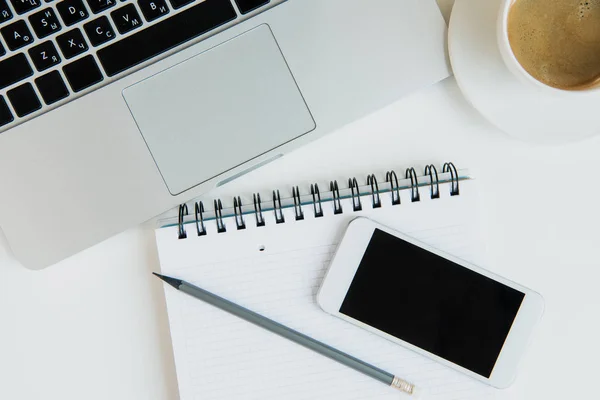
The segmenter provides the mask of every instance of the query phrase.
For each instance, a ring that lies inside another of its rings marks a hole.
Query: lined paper
[[[478,240],[472,180],[461,182],[461,195],[450,197],[448,184],[440,185],[441,198],[432,200],[424,190],[420,202],[411,203],[409,192],[401,192],[401,205],[392,206],[390,193],[381,194],[382,208],[372,209],[370,196],[362,196],[363,211],[353,212],[351,200],[342,200],[343,214],[334,215],[332,203],[323,203],[324,217],[315,219],[311,207],[304,206],[305,220],[295,221],[293,209],[284,209],[285,224],[276,224],[273,213],[265,213],[266,227],[256,227],[253,215],[246,216],[246,229],[237,231],[234,219],[225,219],[227,232],[218,234],[214,220],[206,223],[208,235],[197,237],[194,225],[188,225],[188,239],[177,240],[177,227],[157,229],[156,234],[162,273],[188,281],[425,388],[430,399],[477,399],[493,397],[493,390],[474,380],[378,336],[323,312],[316,302],[316,295],[332,256],[349,222],[357,216],[365,216],[480,266],[482,245]],[[164,285],[181,399],[385,399],[396,399],[405,397],[397,391],[322,356]],[[390,254],[390,259],[402,264],[402,254]],[[394,318],[403,318],[400,309]]]

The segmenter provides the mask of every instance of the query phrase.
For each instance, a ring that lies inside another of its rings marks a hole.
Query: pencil
[[[234,303],[209,292],[183,280],[177,279],[159,274],[152,273],[178,290],[256,325],[329,358],[398,390],[412,396],[416,395],[416,386],[392,374],[367,363],[321,342]]]

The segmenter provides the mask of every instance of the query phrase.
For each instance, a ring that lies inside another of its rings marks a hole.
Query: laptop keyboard
[[[50,0],[0,0],[0,131],[22,122],[25,117],[29,118],[66,103],[134,71],[134,67],[146,62],[159,59],[160,55],[232,21],[240,22],[247,15],[262,11],[270,3],[276,3],[280,1],[260,0],[66,0],[57,2]]]

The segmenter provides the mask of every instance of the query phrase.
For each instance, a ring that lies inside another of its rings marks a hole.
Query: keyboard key
[[[38,71],[43,71],[61,62],[61,58],[57,50],[54,45],[51,41],[47,41],[31,48],[28,52],[35,66]]]
[[[166,0],[139,0],[138,4],[146,20],[150,22],[160,17],[169,13],[169,9],[165,1]]]
[[[15,119],[14,118],[3,96],[0,96],[0,127],[9,123],[13,121]]]
[[[170,0],[171,4],[175,10],[182,7],[193,2],[195,0]]]
[[[87,2],[90,8],[94,14],[96,14],[103,11],[116,5],[117,0],[87,0]]]
[[[24,20],[20,20],[11,24],[0,29],[1,34],[2,34],[9,49],[14,51],[31,43],[34,41],[33,37],[26,24]]]
[[[0,43],[0,57],[6,54],[6,50],[4,48],[1,42]]]
[[[0,23],[2,23],[9,20],[13,17],[13,15],[5,0],[0,0]]]
[[[88,23],[83,26],[89,39],[92,45],[95,47],[115,38],[115,33],[107,17],[106,16],[102,16],[93,21]]]
[[[99,50],[97,54],[102,65],[108,76],[113,76],[194,38],[235,19],[237,14],[229,0],[205,0],[200,3],[153,25],[135,34],[120,40],[106,47]]]
[[[52,8],[47,8],[43,10],[33,14],[28,18],[36,34],[40,39],[50,35],[62,29],[57,16],[55,12]]]
[[[38,0],[11,0],[11,2],[15,11],[20,15],[30,11],[38,7],[40,7],[42,1]]]
[[[101,72],[92,55],[88,55],[74,62],[63,67],[63,71],[73,91],[78,92],[102,81],[103,77]]]
[[[57,9],[66,25],[69,26],[88,18],[89,15],[82,1],[80,0],[63,0],[56,5]]]
[[[270,0],[235,0],[236,4],[237,4],[238,8],[242,14],[246,14],[256,9],[269,3]]]
[[[142,21],[134,5],[133,4],[129,4],[112,12],[111,11],[111,16],[120,34],[124,34],[142,25]]]
[[[69,96],[69,92],[59,72],[55,70],[34,80],[36,85],[45,103],[50,105]]]
[[[41,103],[36,94],[31,83],[26,83],[8,91],[7,95],[16,113],[20,117],[25,116],[41,108]]]
[[[69,59],[83,53],[88,50],[88,46],[80,30],[76,28],[72,30],[61,35],[56,38],[58,44],[64,56]]]
[[[21,80],[33,75],[33,71],[25,55],[20,53],[8,58],[0,61],[0,90],[5,88]]]

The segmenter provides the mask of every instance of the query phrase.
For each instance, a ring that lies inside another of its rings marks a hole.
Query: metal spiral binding
[[[260,194],[254,194],[253,197],[254,205],[256,220],[257,227],[261,227],[265,226],[265,221],[262,212],[261,201]]]
[[[415,169],[413,168],[407,168],[406,172],[405,177],[407,180],[410,176],[411,184],[411,200],[412,202],[416,202],[420,201],[420,197],[418,185],[418,181]]]
[[[187,204],[184,203],[179,206],[178,217],[178,237],[179,239],[183,239],[187,238],[187,234],[184,225],[184,217],[189,214],[188,213],[188,209]]]
[[[303,220],[304,220],[304,215],[301,202],[299,188],[298,190],[298,186],[296,186],[292,188],[293,199],[294,203],[294,207],[295,217],[296,221]]]
[[[274,190],[273,193],[273,210],[275,215],[276,221],[277,224],[284,223],[285,219],[282,211],[281,200],[279,190]]]
[[[204,207],[203,203],[201,201],[195,203],[195,220],[197,231],[197,235],[199,236],[203,236],[207,234],[203,219]]]
[[[375,208],[380,208],[382,204],[381,203],[379,189],[377,180],[374,174],[372,174],[367,177],[367,184],[371,186],[372,202],[372,207]]]
[[[360,211],[362,210],[362,206],[360,196],[359,186],[357,181],[356,178],[349,178],[348,183],[349,186],[351,190],[353,209],[354,212]],[[356,194],[355,192],[356,189]]]
[[[388,171],[386,174],[386,182],[390,182],[390,190],[392,194],[392,205],[396,205],[401,204],[398,179],[396,173],[392,170],[393,171]]]
[[[235,219],[236,225],[238,230],[242,230],[247,228],[246,227],[243,215],[241,199],[239,195],[238,198],[234,197],[234,207]]]
[[[445,173],[450,171],[452,183],[450,192],[451,196],[459,195],[459,178],[457,170],[455,166],[452,162],[449,162],[444,164],[443,168],[443,172]]]
[[[389,189],[382,190],[385,193],[390,192],[392,205],[401,204],[401,189],[397,175],[394,170],[389,170],[385,176],[386,183],[390,184]],[[428,164],[424,170],[424,175],[429,177],[430,197],[434,199],[440,198],[440,182],[437,170],[433,164]],[[244,214],[244,208],[240,196],[233,197],[233,214],[226,216],[234,218],[238,230],[247,229]],[[208,234],[207,227],[205,223],[205,208],[202,201],[197,201],[195,205],[195,220],[197,235],[204,236]],[[450,173],[450,192],[451,196],[459,195],[459,189],[460,178],[457,169],[453,163],[449,162],[443,165],[443,173]],[[367,176],[367,184],[370,188],[373,209],[383,207],[381,193],[376,176],[372,174]],[[348,187],[352,199],[353,211],[357,212],[363,210],[360,187],[356,178],[349,178]],[[416,202],[420,201],[418,177],[415,168],[406,168],[405,178],[410,180],[411,201]],[[343,213],[339,183],[333,179],[330,183],[331,199],[334,207],[333,214],[339,214]],[[316,183],[310,185],[315,218],[324,217],[324,212],[319,188]],[[188,205],[184,203],[179,206],[177,227],[179,240],[187,238],[187,233],[185,227],[185,221],[188,214]],[[293,204],[296,221],[305,220],[305,215],[298,186],[293,186],[292,191]],[[223,206],[220,199],[214,199],[214,206],[215,220],[218,234],[226,232],[226,227],[223,215]],[[277,224],[285,223],[281,196],[279,190],[273,190],[273,210]],[[262,227],[267,224],[263,214],[260,193],[254,193],[253,197],[255,218],[257,227]],[[291,201],[285,207],[292,207]],[[248,206],[246,212],[251,212]],[[345,197],[348,192],[344,191]]]
[[[222,233],[226,232],[226,227],[223,220],[222,213],[222,203],[220,199],[216,200],[214,200],[214,204],[215,218],[217,226],[217,231],[218,233]]]
[[[311,192],[313,200],[313,204],[314,208],[315,218],[323,217],[323,212],[321,198],[319,189],[317,184],[315,183],[316,184],[311,184]]]
[[[334,214],[335,215],[343,213],[341,202],[340,194],[338,185],[337,180],[330,182],[330,190],[333,194]]]
[[[436,199],[440,197],[439,188],[439,182],[437,170],[433,164],[431,164],[425,167],[425,174],[430,176],[430,195],[431,199]],[[435,177],[435,183],[434,182],[434,175]],[[435,185],[435,189],[434,190],[434,185]]]

